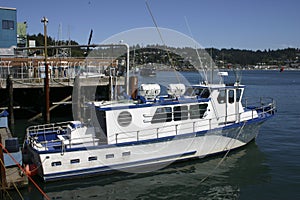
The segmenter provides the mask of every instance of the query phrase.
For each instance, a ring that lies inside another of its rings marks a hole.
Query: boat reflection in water
[[[41,182],[40,185],[51,199],[155,199],[159,198],[176,199],[236,199],[240,197],[244,187],[251,185],[265,182],[270,179],[269,170],[268,166],[264,165],[265,161],[265,157],[263,153],[259,151],[255,143],[251,142],[245,147],[230,152],[222,162],[224,154],[214,157],[210,157],[202,159],[197,159],[187,162],[174,163],[166,168],[154,172],[141,174],[133,174],[123,173],[99,176],[94,178],[88,178],[83,181],[79,179],[64,181],[45,183]],[[37,191],[31,191],[23,196],[26,198],[27,194],[29,199],[42,199],[41,194]]]

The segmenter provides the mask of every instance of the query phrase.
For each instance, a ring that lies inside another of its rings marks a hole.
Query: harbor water
[[[95,177],[45,183],[38,179],[36,180],[38,184],[50,199],[149,199],[244,199],[262,199],[300,199],[300,116],[299,100],[300,96],[300,71],[267,71],[253,70],[251,71],[241,71],[241,83],[246,85],[245,96],[257,97],[273,97],[277,103],[277,112],[273,118],[264,123],[256,140],[244,147],[230,152],[224,159],[224,154],[211,157],[172,164],[161,170],[140,174],[129,174],[121,173],[101,175]],[[24,199],[45,199],[31,182],[28,187],[20,190]],[[21,138],[25,136],[26,120],[16,120],[15,132]],[[155,78],[171,82],[175,77],[169,72],[158,72]],[[184,76],[191,82],[197,83],[199,78],[194,72],[184,72]],[[12,199],[20,199],[17,193],[12,193]],[[229,78],[234,78],[234,73],[230,72]],[[147,82],[146,76],[143,81]],[[147,81],[151,82],[150,76]],[[62,119],[53,119],[59,121]]]

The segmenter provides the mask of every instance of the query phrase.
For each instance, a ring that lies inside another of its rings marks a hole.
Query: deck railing
[[[180,121],[175,121],[179,123],[158,127],[145,129],[134,131],[120,132],[110,136],[110,138],[106,138],[110,141],[115,140],[115,143],[131,142],[136,141],[141,141],[145,139],[157,139],[162,137],[171,136],[175,136],[184,134],[189,133],[196,133],[200,131],[209,131],[215,128],[221,128],[229,124],[243,122],[239,120],[245,120],[241,118],[242,113],[237,113],[229,116],[234,116],[237,120],[234,122],[227,122],[225,116],[223,116],[224,121],[220,122],[219,119],[222,117],[208,119],[204,118],[196,120],[190,121],[185,120],[184,122]],[[37,145],[36,147],[40,148],[45,147],[45,151],[49,141],[46,140],[46,135],[49,133],[60,134],[62,130],[66,131],[67,126],[71,122],[64,122],[60,123],[56,123],[32,126],[27,128],[27,137],[31,140],[33,145]],[[256,117],[265,117],[267,113],[269,115],[273,115],[276,109],[275,101],[271,98],[261,98],[254,104],[249,105],[249,99],[246,99],[245,110],[252,113],[251,118],[246,119],[248,120],[253,119]],[[62,148],[64,145],[63,140],[59,139],[51,140],[52,143],[59,142]],[[38,141],[35,137],[42,134],[43,134],[44,141]],[[77,139],[71,140],[73,141],[69,140],[70,145]],[[78,138],[78,140],[85,139],[87,138]],[[93,137],[93,140],[100,138]],[[86,137],[91,139],[91,137]],[[40,144],[39,146],[36,144]]]
[[[165,126],[128,132],[120,132],[110,137],[115,137],[115,143],[122,143],[122,141],[141,141],[140,138],[157,139],[164,135],[171,136],[175,136],[184,133],[195,133],[199,131],[203,131],[207,130],[209,131],[215,128],[219,128],[224,127],[224,125],[241,122],[241,117],[242,113],[235,113],[235,114],[224,116],[207,119],[203,118],[198,120],[194,120],[191,122],[184,122],[178,121],[178,124],[166,125]],[[245,111],[251,111],[251,119],[255,119],[255,113],[259,115],[258,117],[262,117],[268,114],[273,115],[276,110],[276,105],[274,99],[267,97],[263,98],[259,98],[259,100],[255,101],[248,99],[245,100]],[[235,117],[236,121],[234,122],[230,121],[230,122],[226,121],[227,118],[232,116]],[[225,121],[220,123],[219,118],[225,119]],[[249,106],[249,101],[251,101],[251,106]],[[179,130],[178,127],[180,126],[182,127]],[[183,128],[187,126],[189,128]],[[187,130],[193,130],[191,131]]]

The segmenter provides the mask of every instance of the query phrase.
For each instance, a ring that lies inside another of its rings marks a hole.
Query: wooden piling
[[[73,103],[74,101],[73,108],[73,116],[75,120],[80,120],[81,118],[81,92],[80,83],[80,79],[79,75],[76,75],[74,83],[73,92]]]
[[[45,123],[50,123],[50,98],[49,81],[49,74],[48,72],[49,68],[47,62],[45,65],[45,70],[44,87],[44,99],[45,97],[44,102],[45,100],[44,107],[44,117]]]
[[[9,99],[8,106],[9,118],[7,119],[9,119],[8,123],[10,130],[14,130],[14,110],[13,101],[14,103],[13,94],[13,85],[12,76],[10,73],[7,78],[7,83],[6,81],[7,86],[5,87],[7,87],[8,95],[8,101]]]
[[[5,169],[4,162],[3,150],[1,146],[0,149],[0,168],[1,174],[0,172],[1,176],[1,196],[2,198],[0,199],[4,199],[5,195],[4,197],[5,193],[5,189],[7,188],[6,175]],[[2,137],[0,133],[0,142],[2,141]]]
[[[136,76],[131,76],[129,81],[129,85],[130,89],[129,94],[131,95],[132,99],[136,99],[137,98],[138,86],[138,77]]]

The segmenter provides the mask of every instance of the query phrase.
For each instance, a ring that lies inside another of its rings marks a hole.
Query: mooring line
[[[223,157],[218,163],[215,167],[207,176],[202,179],[201,179],[200,183],[202,183],[210,177],[215,171],[223,162],[229,153],[231,149],[231,148],[235,142],[235,141],[240,135],[246,123],[245,121],[243,125],[240,129],[239,132],[236,137],[231,146],[227,151]],[[229,143],[228,141],[228,145],[227,143],[226,148],[231,141],[233,139],[232,137]]]
[[[49,198],[48,196],[38,185],[31,177],[27,175],[25,170],[24,169],[15,159],[8,151],[3,145],[4,144],[0,143],[0,147],[6,152],[15,163],[22,171],[27,177],[35,186],[44,197],[48,200],[50,200],[50,196]]]

